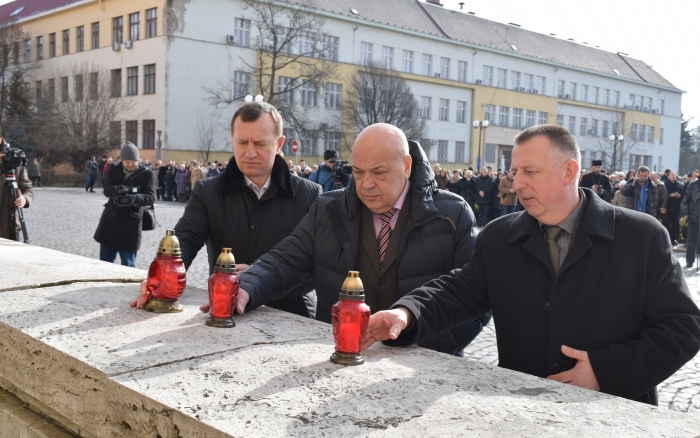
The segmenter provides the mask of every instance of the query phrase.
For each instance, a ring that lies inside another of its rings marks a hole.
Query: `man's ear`
[[[278,155],[281,151],[283,146],[286,139],[286,138],[283,134],[277,141],[276,152]]]
[[[405,166],[405,174],[406,178],[410,178],[411,174],[412,161],[412,157],[410,155],[406,155],[404,164]]]
[[[580,164],[574,159],[569,159],[564,163],[565,173],[565,179],[564,184],[567,186],[573,183],[578,180],[580,172]]]

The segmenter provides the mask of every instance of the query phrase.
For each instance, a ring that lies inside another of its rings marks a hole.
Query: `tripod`
[[[15,206],[14,204],[18,197],[18,187],[16,177],[16,170],[13,169],[6,172],[6,178],[4,186],[4,195],[0,204],[0,220],[2,220],[4,208],[6,203],[9,203],[10,212],[8,216],[9,236],[11,240],[17,240],[14,229],[16,215],[19,217],[24,243],[29,243],[28,234],[22,209]]]

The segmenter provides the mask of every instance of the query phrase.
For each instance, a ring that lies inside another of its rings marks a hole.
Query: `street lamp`
[[[609,140],[614,143],[613,144],[612,166],[612,170],[610,171],[616,171],[617,155],[617,143],[619,140],[622,150],[622,145],[624,140],[624,136],[621,134],[617,136],[613,134],[609,135]],[[622,152],[620,155],[622,160]]]
[[[474,129],[479,129],[479,144],[477,162],[477,171],[481,170],[481,157],[482,159],[481,153],[482,133],[484,129],[488,128],[489,124],[490,124],[488,120],[481,121],[475,120],[472,125],[473,125]]]

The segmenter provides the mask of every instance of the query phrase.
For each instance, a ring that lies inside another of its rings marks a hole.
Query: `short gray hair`
[[[579,164],[581,161],[581,156],[579,147],[573,135],[568,130],[561,126],[554,124],[544,124],[530,127],[524,130],[515,137],[514,142],[517,145],[522,144],[537,136],[546,136],[550,141],[552,146],[570,158],[575,159]]]

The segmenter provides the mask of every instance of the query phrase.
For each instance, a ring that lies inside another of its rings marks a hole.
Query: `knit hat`
[[[326,150],[324,153],[324,161],[326,161],[332,159],[338,160],[339,159],[339,155],[337,151],[333,150]]]
[[[120,158],[123,161],[128,160],[139,161],[139,153],[138,149],[132,142],[127,142],[121,147]]]

